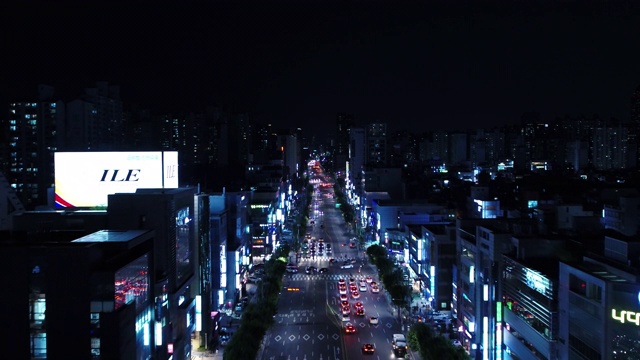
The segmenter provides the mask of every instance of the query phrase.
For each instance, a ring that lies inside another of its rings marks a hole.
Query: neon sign
[[[624,324],[626,322],[633,323],[637,326],[640,326],[640,312],[627,311],[623,310],[618,313],[620,314],[617,314],[617,310],[616,309],[612,309],[612,318]]]
[[[526,285],[544,295],[548,287],[546,283],[544,278],[538,273],[532,271],[528,269],[525,269],[525,275],[526,281]]]

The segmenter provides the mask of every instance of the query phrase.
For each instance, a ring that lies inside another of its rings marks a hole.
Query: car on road
[[[342,320],[343,322],[347,322],[350,321],[350,317],[349,314],[343,314],[342,316]]]
[[[369,323],[372,325],[378,325],[379,323],[379,319],[377,317],[373,317],[373,316],[369,318]]]
[[[347,324],[345,327],[345,332],[348,333],[354,333],[356,332],[356,328],[355,326],[351,324]]]
[[[372,283],[373,279],[371,276],[367,276],[365,279],[366,282],[368,283]]]
[[[340,301],[348,301],[348,298],[346,294],[341,294],[340,297]]]
[[[403,357],[407,352],[407,343],[404,334],[398,334],[393,334],[392,337],[392,347],[394,351],[394,354],[399,357]]]
[[[317,271],[320,273],[326,273],[328,272],[328,268],[324,267],[325,268],[321,268]]]
[[[347,300],[343,301],[342,300],[341,305],[342,307],[349,306],[349,301],[345,301]]]
[[[433,319],[442,320],[446,320],[450,317],[447,314],[438,312],[434,312],[432,315]]]
[[[352,264],[344,264],[346,265],[342,265],[341,268],[342,269],[349,269],[354,267],[354,265]]]
[[[306,266],[305,273],[307,274],[316,273],[318,271],[316,267],[314,266],[308,266],[307,268]]]
[[[371,288],[371,292],[374,293],[379,293],[379,287],[377,286],[372,286]]]
[[[363,308],[356,310],[356,316],[365,316],[365,312]]]
[[[360,284],[359,289],[360,292],[364,292],[367,291],[367,287],[366,284]]]
[[[356,310],[361,309],[365,308],[364,307],[363,303],[359,301],[355,303],[353,304],[355,305],[353,305]]]
[[[359,292],[355,291],[357,292],[352,292],[352,295],[353,299],[359,299],[360,297],[360,296]]]
[[[362,348],[362,352],[365,354],[374,354],[375,350],[375,348],[373,344],[367,343],[365,344],[364,344]]]
[[[349,315],[351,312],[351,310],[349,306],[346,306],[342,308],[341,313],[344,315]]]
[[[346,283],[345,279],[341,278],[338,280],[339,285],[340,284],[346,284]]]

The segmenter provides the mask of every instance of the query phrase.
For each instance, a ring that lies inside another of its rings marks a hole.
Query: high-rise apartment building
[[[27,209],[32,209],[40,205],[47,205],[47,193],[49,188],[53,187],[54,180],[53,173],[53,155],[64,143],[62,138],[57,134],[65,133],[65,102],[53,100],[54,88],[41,84],[38,88],[38,96],[30,101],[12,102],[9,106],[9,114],[6,123],[2,126],[8,135],[6,143],[2,146],[2,170],[10,186],[15,189],[17,195]]]
[[[386,166],[387,162],[388,150],[387,127],[387,123],[369,123],[366,128],[366,165],[375,167]]]
[[[595,168],[599,170],[624,169],[628,167],[628,134],[627,129],[619,124],[595,128],[593,130],[592,161]]]
[[[335,151],[337,155],[347,155],[349,147],[349,129],[355,126],[353,115],[341,113],[337,115],[336,124],[336,151]]]
[[[356,126],[353,115],[349,114],[341,113],[337,115],[336,124],[336,137],[335,144],[334,165],[336,170],[341,170],[345,169],[346,163],[348,160],[349,155],[350,139],[349,129]]]
[[[113,86],[105,82],[97,82],[95,88],[87,88],[84,95],[67,103],[66,131],[64,151],[97,150],[120,150],[124,144],[125,132],[123,105],[120,95],[119,86]]]
[[[457,165],[461,164],[469,160],[468,151],[469,141],[468,134],[459,132],[461,133],[454,133],[450,135],[450,162]]]
[[[345,173],[348,189],[352,189],[357,196],[363,196],[364,188],[364,174],[366,154],[365,129],[361,128],[350,128],[349,131],[350,142],[347,160],[345,164]]]

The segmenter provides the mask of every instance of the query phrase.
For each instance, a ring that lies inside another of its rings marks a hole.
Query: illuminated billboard
[[[610,283],[606,292],[608,292],[610,301],[607,316],[609,320],[606,328],[609,329],[610,337],[608,341],[612,355],[611,359],[629,359],[638,358],[638,345],[640,342],[638,336],[640,329],[640,287],[634,283]]]
[[[58,152],[54,153],[55,179],[55,202],[57,207],[106,207],[108,203],[108,195],[118,193],[134,193],[137,189],[146,188],[178,188],[178,156],[176,151],[141,151],[137,152]]]

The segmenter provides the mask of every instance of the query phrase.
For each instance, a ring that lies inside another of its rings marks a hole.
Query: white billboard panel
[[[108,195],[116,193],[132,193],[141,188],[178,188],[178,159],[177,152],[141,151],[139,152],[58,152],[54,153],[55,179],[55,201],[57,207],[106,207],[108,203]]]
[[[163,155],[164,179],[163,188],[179,188],[178,177],[178,151],[164,151]]]

